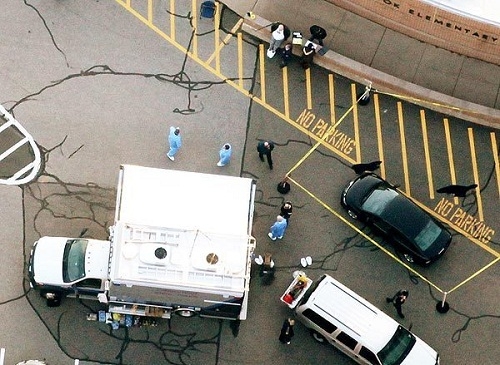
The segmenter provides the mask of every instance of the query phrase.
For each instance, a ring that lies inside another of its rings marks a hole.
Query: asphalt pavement
[[[443,316],[433,308],[442,295],[386,256],[305,192],[295,187],[286,197],[275,191],[278,182],[309,150],[314,143],[308,135],[293,127],[189,58],[115,1],[47,1],[34,3],[5,0],[0,17],[2,57],[0,61],[0,103],[13,111],[17,119],[34,137],[44,154],[44,171],[37,181],[22,187],[0,186],[1,200],[0,266],[3,282],[0,298],[0,346],[6,349],[5,365],[31,359],[45,360],[50,365],[67,365],[80,358],[80,364],[249,364],[352,364],[349,359],[332,348],[315,343],[305,328],[297,324],[295,338],[289,347],[277,340],[282,321],[292,313],[278,299],[300,265],[300,258],[311,254],[314,263],[306,270],[313,278],[327,271],[395,318],[395,311],[384,299],[402,286],[410,289],[410,297],[403,310],[407,317],[402,323],[442,353],[442,364],[495,364],[500,354],[495,344],[498,328],[497,282],[498,264],[449,299],[452,309]],[[276,281],[264,287],[256,274],[251,282],[249,319],[242,323],[237,337],[226,321],[175,318],[155,326],[111,331],[108,326],[87,320],[86,315],[99,307],[97,303],[67,299],[59,308],[47,308],[37,293],[29,291],[25,276],[26,262],[32,242],[41,235],[76,236],[85,227],[94,238],[106,238],[106,228],[112,221],[118,166],[123,163],[256,178],[258,187],[254,224],[258,254],[272,251],[277,265]],[[293,176],[337,210],[341,188],[354,175],[344,160],[326,148],[319,148]],[[455,265],[459,253],[483,262],[485,255],[456,234],[453,252],[425,273],[447,288],[469,275],[473,261]],[[283,241],[273,242],[266,236],[284,198],[294,201],[294,215]],[[244,83],[258,84],[257,42],[244,42]],[[177,40],[186,47],[189,42],[189,16],[191,1],[177,1]],[[180,126],[184,144],[173,163],[166,158],[166,136],[171,125]],[[274,171],[259,160],[255,147],[258,141],[269,138],[276,142]],[[209,55],[213,52],[212,21],[204,19],[199,44],[201,53]],[[231,164],[221,169],[216,165],[221,144],[231,142],[233,153]],[[168,17],[169,1],[155,2],[154,15]],[[337,99],[339,109],[345,110],[352,100],[347,96]],[[236,47],[231,39],[224,50],[230,59]],[[292,90],[302,87],[303,79],[297,71]],[[283,92],[277,88],[269,91],[268,98],[275,98]],[[314,69],[315,77],[327,78],[325,71]],[[235,78],[238,69],[234,66],[225,72]],[[276,75],[277,65],[270,65],[268,76]],[[293,115],[305,106],[293,105]]]

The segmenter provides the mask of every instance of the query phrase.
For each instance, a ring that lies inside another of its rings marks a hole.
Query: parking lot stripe
[[[380,106],[379,101],[379,94],[375,92],[374,97],[374,113],[375,117],[376,129],[378,147],[379,161],[385,161],[384,156],[382,131],[381,122]],[[386,179],[385,165],[383,162],[380,166],[380,173],[382,178]]]
[[[198,15],[197,0],[192,0],[191,10],[192,12],[192,19],[193,29],[198,29]],[[194,57],[198,57],[198,36],[195,31],[194,36],[192,40],[192,44],[191,47]]]
[[[261,94],[261,98],[260,98],[264,104],[268,104],[266,102],[265,71],[265,61],[266,57],[264,49],[264,44],[259,44],[259,68],[260,74]]]
[[[335,108],[335,92],[334,77],[333,73],[328,75],[329,89],[330,119],[330,124],[332,125],[334,124],[336,119]]]
[[[433,181],[432,174],[432,165],[431,165],[429,148],[428,139],[427,126],[425,112],[422,108],[420,112],[421,125],[425,159],[428,182],[429,194],[431,200],[435,198]]]
[[[484,222],[484,215],[482,201],[481,197],[479,177],[475,147],[474,137],[472,128],[468,128],[469,145],[470,147],[472,167],[473,169],[474,182],[479,187],[475,191],[477,205],[479,218],[480,221]]]
[[[244,86],[243,81],[244,72],[243,67],[243,36],[241,32],[238,32],[237,35],[238,55],[238,71],[239,87],[243,89]]]
[[[217,2],[216,1],[215,6],[216,6],[214,22],[214,35],[215,57],[215,69],[219,74],[221,69],[220,66],[220,51],[221,47],[220,38],[220,14],[219,3]]]
[[[351,92],[352,108],[353,120],[354,134],[355,142],[356,154],[358,161],[362,162],[360,136],[359,129],[358,106],[358,101],[359,101],[357,95],[356,86],[353,82],[351,85]],[[361,99],[362,95],[361,97],[359,99]]]
[[[312,96],[311,79],[310,68],[307,68],[305,71],[306,83],[306,101],[307,109],[311,110],[312,108]]]
[[[147,10],[148,8],[147,15],[148,23],[151,24],[153,23],[153,0],[148,0]]]
[[[409,178],[406,143],[404,128],[404,121],[402,103],[398,101],[397,104],[398,119],[399,123],[400,135],[401,149],[403,168],[404,175],[405,181],[405,191],[407,195],[411,196]]]
[[[284,112],[286,117],[288,118],[290,117],[289,102],[288,72],[288,68],[283,66],[282,70],[283,86],[283,92]]]
[[[495,166],[496,177],[497,181],[497,185],[499,196],[500,198],[500,171],[499,154],[497,142],[496,140],[496,136],[494,132],[490,132],[490,136],[492,147],[493,155]]]
[[[447,118],[444,118],[443,121],[445,132],[445,136],[449,163],[450,175],[451,185],[455,185],[456,183],[456,176],[454,166],[453,150],[452,146],[450,133],[449,126],[449,122]],[[458,197],[454,196],[454,204],[458,206],[459,202]]]
[[[176,30],[175,11],[175,1],[170,1],[170,36],[173,42],[176,38]]]

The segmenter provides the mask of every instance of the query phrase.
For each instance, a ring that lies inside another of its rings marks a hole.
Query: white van
[[[377,365],[439,365],[439,356],[437,352],[415,335],[377,308],[330,276],[325,274],[310,285],[306,285],[300,299],[296,302],[285,301],[290,307],[294,308],[298,320],[310,329],[312,336],[319,342],[324,343],[328,342],[336,347],[360,364]],[[293,281],[287,291],[295,286]],[[294,280],[303,280],[304,275]],[[288,295],[286,291],[281,299]]]

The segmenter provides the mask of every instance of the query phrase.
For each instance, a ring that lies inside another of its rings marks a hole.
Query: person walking
[[[287,222],[287,226],[289,223],[289,218],[291,217],[293,208],[292,203],[289,201],[287,201],[283,203],[280,209],[280,214]]]
[[[288,27],[281,23],[278,22],[271,25],[271,34],[270,45],[266,55],[270,58],[273,58],[275,54],[277,49],[279,48],[283,41],[287,39],[290,35],[290,31]]]
[[[219,156],[220,158],[218,163],[216,165],[221,167],[227,165],[230,161],[230,160],[232,153],[232,149],[230,144],[229,143],[225,143],[227,144],[224,144],[219,152]]]
[[[286,67],[292,58],[293,55],[292,50],[292,44],[288,43],[287,43],[284,48],[281,52],[281,59],[280,68],[282,68]]]
[[[398,314],[400,318],[405,318],[404,314],[402,312],[402,304],[404,304],[409,294],[408,290],[400,290],[392,297],[387,297],[386,299],[387,303],[392,303],[396,309],[397,313]]]
[[[172,127],[174,126],[170,127],[170,132],[168,138],[169,145],[170,149],[168,153],[167,152],[167,157],[172,161],[176,160],[175,159],[174,157],[180,148],[182,144],[180,133],[180,128],[178,127]]]
[[[279,341],[283,343],[290,344],[292,339],[294,335],[294,328],[293,328],[295,323],[294,319],[290,318],[287,318],[283,323],[279,338]]]
[[[278,215],[276,220],[274,224],[270,227],[270,231],[268,235],[274,242],[278,237],[278,239],[282,239],[284,235],[285,231],[287,227],[287,221],[282,216]]]
[[[268,164],[270,169],[273,170],[273,163],[271,153],[274,148],[274,143],[270,141],[260,141],[257,146],[257,150],[259,154],[260,161],[264,161],[264,155],[266,155]]]

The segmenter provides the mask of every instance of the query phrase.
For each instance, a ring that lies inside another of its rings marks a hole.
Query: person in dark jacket
[[[402,312],[402,304],[404,304],[409,294],[408,290],[400,290],[392,297],[387,297],[386,300],[389,303],[393,302],[392,303],[396,309],[397,313],[398,314],[400,318],[405,318],[404,314]]]
[[[323,46],[323,39],[326,38],[327,34],[326,30],[318,25],[314,25],[310,27],[311,37],[308,39],[312,42],[316,41],[319,45]]]
[[[301,64],[303,69],[307,69],[311,66],[315,52],[314,44],[313,43],[309,43],[308,45],[303,48],[303,53],[301,59]]]
[[[280,215],[284,218],[286,219],[287,223],[289,223],[289,218],[291,217],[293,208],[292,204],[290,201],[287,201],[281,206],[280,211]]]
[[[283,323],[279,338],[279,341],[283,343],[290,344],[292,339],[294,335],[294,330],[293,328],[295,323],[294,319],[290,318],[287,318]]]
[[[272,170],[273,168],[273,163],[272,159],[271,152],[274,148],[274,143],[270,141],[260,141],[257,146],[257,150],[259,154],[260,161],[264,161],[264,155],[266,155],[268,164],[270,169]]]
[[[281,56],[282,60],[280,64],[280,68],[282,68],[286,67],[292,58],[293,55],[292,50],[292,44],[288,43],[287,43],[281,52]]]

